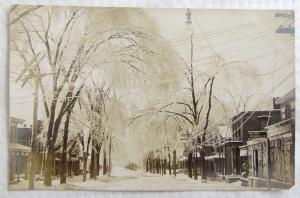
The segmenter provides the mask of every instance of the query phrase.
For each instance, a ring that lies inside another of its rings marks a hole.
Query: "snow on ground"
[[[144,173],[143,171],[139,169],[140,170],[134,171],[127,169],[123,168],[125,167],[120,166],[116,166],[114,167],[113,167],[111,175],[114,176],[134,176],[132,177],[140,176]]]
[[[86,182],[82,182],[82,176],[76,176],[71,178],[67,178],[67,184],[63,185],[59,185],[59,178],[53,179],[53,185],[50,187],[46,187],[43,185],[43,181],[38,181],[35,183],[36,189],[41,189],[72,190],[93,190],[116,191],[185,191],[208,190],[267,190],[264,188],[256,188],[244,187],[240,185],[240,182],[237,182],[229,184],[224,182],[216,181],[212,181],[208,180],[207,183],[202,183],[200,177],[199,180],[194,180],[187,177],[187,175],[179,174],[175,177],[174,176],[166,175],[162,176],[157,174],[146,173],[141,170],[133,171],[128,170],[121,167],[114,167],[111,177],[105,176],[98,176],[96,181],[88,178]],[[24,180],[17,184],[11,185],[10,184],[9,188],[10,189],[22,190],[27,189],[28,185],[28,181]]]

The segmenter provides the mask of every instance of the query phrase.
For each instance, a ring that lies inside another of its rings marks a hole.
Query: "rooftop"
[[[235,121],[240,119],[244,117],[252,116],[256,116],[260,118],[268,116],[269,113],[272,112],[277,112],[281,110],[279,109],[271,109],[269,110],[263,110],[249,111],[245,111],[241,112],[235,116],[234,116],[232,120],[234,120]],[[262,115],[265,114],[267,115]]]
[[[9,120],[11,124],[12,123],[16,123],[19,124],[24,122],[25,120],[15,117],[10,116]]]
[[[295,88],[293,89],[283,96],[279,98],[276,102],[276,104],[283,104],[287,102],[287,101],[291,101],[295,100]]]

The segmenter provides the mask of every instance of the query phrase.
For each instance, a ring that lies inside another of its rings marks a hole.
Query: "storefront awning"
[[[239,145],[243,144],[243,141],[239,140],[227,140],[225,141],[220,143],[220,146],[231,145]]]

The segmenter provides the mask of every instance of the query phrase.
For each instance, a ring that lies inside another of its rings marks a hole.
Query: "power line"
[[[290,76],[294,75],[296,73],[292,72],[290,73],[282,80],[275,86],[272,86],[271,90],[267,93],[269,94],[271,93],[279,87],[290,78]],[[261,105],[261,103],[258,103],[256,106],[252,111],[253,111],[249,117],[245,120],[246,121],[242,123],[239,128],[232,133],[233,136],[247,121],[248,121],[254,113],[256,109],[260,107]],[[247,112],[249,112],[248,110]]]
[[[152,44],[154,46],[158,46],[156,47],[162,48],[169,47],[169,45],[171,44],[170,41],[168,45],[157,45],[153,44],[154,43],[156,42],[152,41]],[[214,37],[208,37],[206,36],[210,36],[210,34],[209,34],[205,35],[208,39],[210,39]],[[103,52],[107,51],[110,51],[110,49],[108,49],[104,50],[106,49],[102,50],[102,52],[105,51]],[[204,39],[202,38],[202,40],[206,40]],[[229,34],[232,35],[232,34],[233,33]],[[194,40],[196,40],[195,38]]]

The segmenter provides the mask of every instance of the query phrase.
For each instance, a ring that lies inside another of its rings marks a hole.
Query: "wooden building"
[[[213,134],[213,138],[209,138],[209,142],[211,145],[211,147],[208,151],[206,148],[206,155],[205,157],[207,170],[208,174],[207,174],[209,178],[213,179],[217,179],[222,175],[224,175],[225,156],[223,152],[221,152],[221,148],[220,143],[226,136],[230,130],[230,128],[231,127],[219,125],[221,126],[217,126]]]
[[[226,182],[230,182],[229,183],[239,180],[239,176],[241,172],[241,168],[240,153],[239,146],[243,145],[243,142],[240,140],[235,140],[228,138],[226,139],[224,139],[224,141],[220,143],[220,151],[222,156],[224,156],[223,170],[223,174],[225,177]]]
[[[10,117],[9,124],[9,141],[10,139],[9,146],[9,175],[10,183],[15,183],[20,181],[20,179],[27,179],[28,171],[28,163],[30,155],[31,149],[31,148],[25,145],[23,145],[17,142],[22,142],[22,140],[18,134],[18,128],[23,124],[24,120],[22,119],[17,118],[13,117]]]
[[[209,177],[213,179],[217,179],[219,176],[224,174],[224,164],[225,158],[223,154],[219,151],[219,147],[215,146],[214,149],[215,149],[213,153],[211,153],[207,156],[205,158],[207,164],[207,168],[208,176]]]
[[[247,141],[259,138],[266,136],[265,127],[272,124],[276,123],[280,121],[280,109],[274,109],[266,111],[252,111],[242,112],[237,115],[233,117],[232,122],[231,129],[232,137],[225,139],[220,144],[221,149],[221,153],[225,156],[224,169],[225,180],[228,182],[233,182],[239,180],[242,173],[248,169],[248,159],[247,146]]]
[[[270,170],[270,179],[273,186],[280,187],[290,187],[294,185],[295,161],[294,162],[295,148],[295,124],[294,119],[288,119],[281,122],[271,126],[267,128],[269,143],[269,148]]]
[[[269,185],[268,184],[268,173],[269,175],[268,166],[268,151],[269,153],[268,146],[268,142],[267,138],[256,138],[258,139],[254,139],[247,142],[248,154],[248,185],[251,186],[260,187]]]
[[[28,164],[31,151],[31,148],[27,146],[22,145],[17,143],[10,143],[9,146],[9,173],[10,183],[16,183],[20,182],[20,179],[27,179],[28,173],[28,168],[29,168]]]
[[[14,117],[10,117],[9,120],[9,141],[11,142],[15,142],[13,143],[17,142],[17,129],[23,124],[25,120],[18,118]]]
[[[276,101],[276,105],[280,108],[280,117],[281,121],[272,125],[265,127],[266,134],[262,138],[251,140],[247,142],[248,148],[248,181],[248,186],[263,186],[285,188],[290,187],[294,185],[294,174],[295,168],[294,164],[295,144],[295,124],[294,120],[295,112],[295,91],[293,90],[284,96]]]

